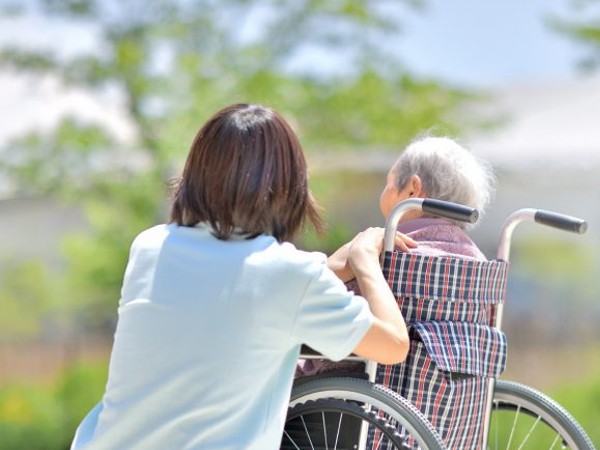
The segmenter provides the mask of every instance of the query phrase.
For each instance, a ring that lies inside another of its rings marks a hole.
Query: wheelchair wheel
[[[320,399],[298,404],[289,410],[281,446],[281,450],[294,449],[349,449],[360,448],[360,434],[363,429],[377,436],[377,448],[394,449],[404,449],[404,440],[395,427],[386,420],[367,408],[356,403],[337,399]]]
[[[350,377],[323,377],[301,383],[293,388],[281,448],[297,450],[323,448],[356,449],[360,448],[399,449],[446,450],[444,443],[429,421],[409,402],[387,388],[362,379]],[[336,441],[330,438],[339,432],[344,441],[338,440],[338,447],[333,446]],[[321,436],[319,443],[328,444],[321,447],[312,442],[313,436]],[[303,443],[291,441],[295,437],[299,441],[302,435]],[[333,398],[334,403],[328,403]],[[325,441],[324,434],[328,435]]]
[[[501,380],[497,380],[495,386],[487,449],[491,450],[512,448],[527,449],[553,449],[594,450],[595,448],[589,437],[577,422],[564,408],[544,394],[529,387],[518,383]]]

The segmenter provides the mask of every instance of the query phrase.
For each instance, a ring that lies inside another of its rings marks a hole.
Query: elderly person
[[[386,219],[397,203],[410,198],[431,198],[453,202],[476,208],[482,213],[489,202],[493,191],[493,175],[489,166],[476,158],[467,150],[448,137],[425,137],[410,144],[392,166],[387,176],[386,184],[379,198],[380,211]],[[419,246],[408,251],[426,255],[455,255],[463,258],[486,259],[478,247],[465,233],[466,223],[426,215],[419,211],[410,211],[402,217],[398,227],[398,231],[413,239]],[[347,285],[351,290],[358,291],[354,274],[348,262],[348,251],[350,247],[349,242],[328,258],[328,265]],[[338,363],[322,360],[306,360],[299,363],[297,376],[311,375],[331,371],[356,371],[356,363],[344,362]]]

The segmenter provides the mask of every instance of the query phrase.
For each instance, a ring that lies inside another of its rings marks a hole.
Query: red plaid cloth
[[[458,450],[478,449],[483,447],[482,443],[487,389],[490,377],[496,377],[504,370],[506,361],[506,340],[504,334],[491,326],[497,305],[504,301],[508,264],[502,261],[485,261],[394,252],[385,254],[383,271],[397,299],[408,326],[411,339],[411,348],[405,363],[391,366],[378,365],[375,381],[392,389],[415,404],[428,418],[440,433],[448,448]]]

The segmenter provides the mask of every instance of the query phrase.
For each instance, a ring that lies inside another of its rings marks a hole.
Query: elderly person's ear
[[[379,202],[381,211],[384,217],[387,218],[395,206],[399,203],[409,198],[425,198],[426,196],[422,186],[421,178],[416,174],[411,176],[403,188],[399,189],[397,187],[396,180],[392,171],[391,171],[387,179],[387,183],[380,196]],[[411,216],[415,214],[410,213]]]
[[[406,185],[401,191],[400,196],[408,198],[424,198],[427,196],[423,190],[421,178],[416,173],[409,178],[409,180]]]

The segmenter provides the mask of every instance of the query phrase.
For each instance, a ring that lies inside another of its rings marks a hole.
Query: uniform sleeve
[[[324,259],[311,265],[312,276],[304,294],[300,301],[293,327],[292,337],[296,343],[308,345],[328,358],[334,361],[338,361],[349,355],[356,347],[373,323],[374,319],[366,300],[349,292],[345,286],[327,266]]]

